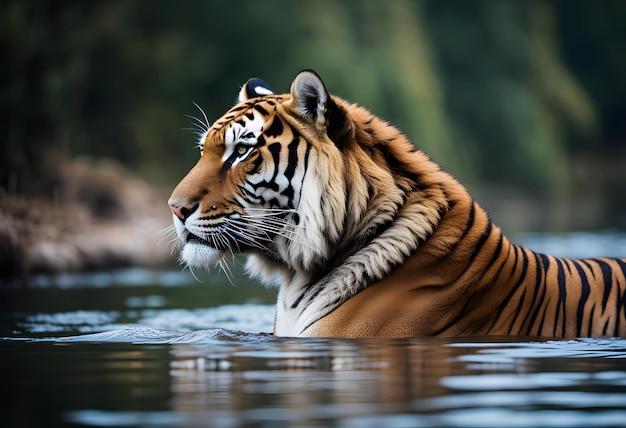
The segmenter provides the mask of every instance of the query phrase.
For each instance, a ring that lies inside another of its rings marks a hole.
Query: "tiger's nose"
[[[198,204],[193,205],[179,204],[175,202],[170,201],[169,204],[170,209],[173,213],[175,215],[183,222],[198,208]]]

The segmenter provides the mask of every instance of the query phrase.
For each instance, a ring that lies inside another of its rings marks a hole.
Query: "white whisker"
[[[202,283],[204,282],[200,279],[198,277],[194,271],[193,272],[193,267],[189,265],[186,265],[186,268],[188,268],[190,272],[196,281]]]
[[[291,208],[286,209],[284,208],[274,208],[254,207],[246,207],[245,210],[248,211],[258,211],[275,212],[290,213],[294,213],[298,212],[295,209]]]
[[[261,219],[254,217],[242,217],[242,220],[245,220],[246,223],[254,224],[256,226],[261,226],[265,227],[269,230],[274,230],[279,231],[283,229],[287,230],[297,228],[297,225],[294,225],[286,221],[278,219]]]
[[[235,286],[234,281],[234,277],[231,269],[229,263],[228,263],[224,260],[220,260],[218,264],[219,264],[220,269],[224,274],[231,285]]]
[[[203,137],[209,132],[210,128],[210,123],[203,109],[195,102],[192,102],[195,106],[202,114],[203,120],[193,115],[183,115],[189,119],[192,126],[192,128],[183,128],[180,130],[190,131],[194,132],[200,141],[196,144],[196,148],[202,149],[203,141]]]
[[[231,222],[235,227],[243,231],[246,226],[250,227],[263,233],[264,237],[259,236],[256,238],[265,238],[271,241],[271,237],[270,234],[275,234],[281,231],[283,228],[276,225],[269,225],[263,222],[247,221],[244,219],[233,219]]]
[[[202,124],[206,125],[206,130],[207,132],[210,128],[210,123],[203,109],[195,102],[192,103],[199,109],[202,114],[204,118],[204,123]]]
[[[176,232],[175,226],[173,224],[158,232],[157,236],[159,236],[157,243],[159,246],[163,244],[163,241],[167,240],[167,242],[171,248],[171,254],[174,255],[174,253],[180,250],[180,246],[181,244]]]
[[[208,131],[208,129],[204,123],[201,120],[194,116],[190,115],[183,115],[187,118],[190,119],[191,123],[193,126],[193,128],[182,128],[182,130],[199,131],[201,132],[199,133],[204,133]]]
[[[237,253],[241,253],[241,250],[238,242],[235,235],[234,237],[232,233],[234,231],[230,229],[223,229],[223,234],[227,236],[230,239],[228,239],[224,236],[219,237],[224,246],[230,249],[231,253],[233,253],[233,257],[234,256],[233,249],[231,245],[229,245],[229,241],[235,244]]]
[[[219,236],[222,246],[222,247],[227,248],[230,254],[231,258],[231,263],[235,258],[235,252],[233,249],[232,245],[229,245],[229,241],[226,237],[222,236]],[[229,235],[227,230],[224,230],[224,234],[228,236],[230,238],[230,242],[234,242],[237,247],[237,253],[240,253],[239,245],[234,238],[230,235]]]
[[[287,209],[253,208],[246,208],[246,211],[261,211],[261,213],[248,214],[242,215],[242,218],[251,219],[257,218],[262,219],[266,219],[269,223],[274,218],[276,218],[272,221],[282,222],[283,222],[293,228],[298,228],[308,230],[312,230],[311,226],[303,226],[305,225],[291,223],[280,217],[281,215],[285,215],[294,214],[298,212],[294,209]],[[265,211],[272,211],[270,212],[263,212]]]
[[[267,230],[270,230],[274,232],[282,232],[296,236],[298,235],[297,230],[312,230],[312,228],[298,224],[295,224],[281,218],[265,217],[257,215],[243,215],[239,220],[244,220],[248,223],[257,227],[261,226]],[[292,239],[284,234],[282,236],[288,239]],[[270,229],[271,226],[274,229]]]
[[[196,136],[196,137],[200,139],[203,137],[206,132],[207,131],[200,130],[196,128],[181,128],[182,131],[189,131],[193,132]]]
[[[268,247],[258,242],[258,240],[272,242],[272,239],[265,233],[266,236],[258,236],[254,235],[243,229],[237,226],[235,226],[228,231],[233,234],[229,235],[230,236],[234,235],[239,237],[243,240],[249,245],[264,251],[269,251]]]
[[[289,226],[289,223],[284,220],[280,219],[271,218],[267,219],[263,218],[243,216],[239,219],[233,219],[233,222],[246,223],[252,223],[261,225],[265,225],[275,227],[276,229],[280,229]]]
[[[269,251],[268,247],[255,241],[254,239],[269,242],[273,242],[275,236],[279,236],[292,243],[296,243],[297,238],[300,236],[296,230],[301,226],[290,223],[284,219],[276,218],[266,219],[255,217],[250,217],[247,215],[243,215],[239,218],[229,218],[229,223],[239,231],[238,236],[247,241],[253,246],[260,249]],[[307,241],[298,240],[298,243],[310,249],[314,249]],[[248,230],[246,234],[243,233],[243,227]],[[257,230],[260,234],[252,234]]]

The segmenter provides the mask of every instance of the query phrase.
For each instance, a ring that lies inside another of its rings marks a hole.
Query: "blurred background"
[[[98,269],[123,265],[161,265],[176,262],[170,251],[170,237],[162,231],[171,223],[166,201],[173,187],[195,163],[199,155],[187,115],[202,116],[193,103],[200,105],[213,122],[234,103],[238,90],[249,77],[262,77],[278,92],[287,92],[294,76],[303,68],[315,68],[332,93],[360,104],[399,127],[420,148],[462,181],[510,237],[524,232],[626,229],[626,26],[626,2],[573,0],[393,1],[273,1],[233,0],[174,3],[167,1],[44,1],[4,0],[0,6],[0,134],[0,271],[24,276],[30,272]]]

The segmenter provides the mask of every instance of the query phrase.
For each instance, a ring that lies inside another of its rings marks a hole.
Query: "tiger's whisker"
[[[194,127],[195,128],[188,128],[189,130],[198,131],[202,131],[200,132],[205,133],[207,132],[209,128],[207,128],[205,124],[199,119],[194,116],[190,115],[185,115],[186,118],[190,119],[191,123]]]
[[[205,121],[202,123],[206,125],[206,128],[207,132],[210,128],[210,123],[203,109],[194,101],[193,104],[199,109],[203,116]]]
[[[224,274],[229,282],[232,286],[235,286],[233,274],[229,264],[224,260],[220,260],[219,262],[219,266],[221,270]]]

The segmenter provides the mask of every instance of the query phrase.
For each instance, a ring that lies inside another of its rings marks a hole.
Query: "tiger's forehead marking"
[[[213,130],[218,130],[228,126],[229,123],[242,121],[246,115],[252,114],[251,110],[259,112],[263,116],[268,115],[276,109],[276,105],[284,100],[284,96],[271,95],[254,98],[239,104],[233,107],[223,116],[214,123],[212,127]]]
[[[251,141],[252,135],[256,139],[262,131],[263,127],[271,115],[276,109],[276,105],[284,100],[284,96],[272,95],[257,97],[234,106],[225,114],[212,125],[204,142],[210,143],[214,149],[221,146],[224,151],[222,159],[228,158],[233,152],[234,148],[241,137],[249,137],[245,140]]]

